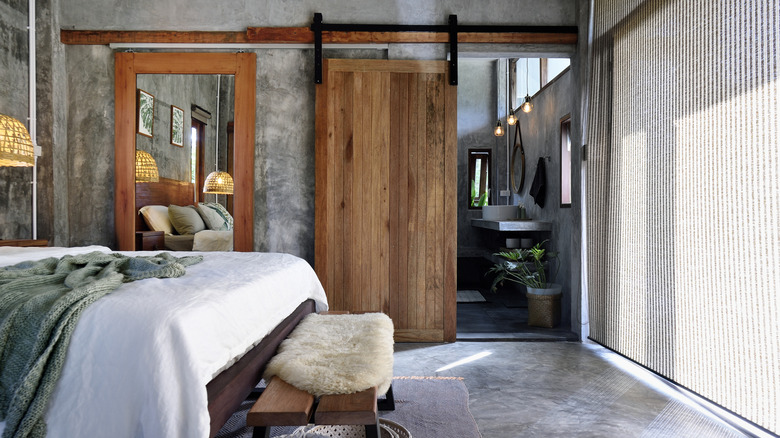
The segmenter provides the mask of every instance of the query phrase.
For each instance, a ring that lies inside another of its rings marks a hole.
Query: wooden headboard
[[[143,218],[138,215],[138,210],[144,206],[149,205],[178,205],[185,206],[194,204],[195,189],[194,184],[190,182],[174,180],[160,177],[159,182],[153,183],[136,183],[135,193],[136,213],[135,227],[136,231],[145,231],[149,229]]]

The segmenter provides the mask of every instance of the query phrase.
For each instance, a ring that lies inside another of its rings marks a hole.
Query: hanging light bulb
[[[507,121],[508,125],[514,125],[516,124],[518,120],[514,113],[514,109],[510,109],[509,114],[507,118]]]
[[[494,135],[498,137],[500,137],[504,135],[504,129],[499,119],[494,130]]]
[[[528,74],[529,66],[529,59],[526,59],[526,89],[527,93],[525,98],[523,102],[520,107],[523,112],[528,113],[532,111],[533,105],[529,93],[528,89],[529,85],[529,72]]]
[[[526,96],[523,103],[521,104],[520,108],[523,112],[528,113],[532,111],[533,105],[531,99],[529,95],[526,95]]]

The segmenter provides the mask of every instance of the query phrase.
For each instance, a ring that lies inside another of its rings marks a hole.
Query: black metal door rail
[[[513,26],[501,25],[497,26],[479,25],[457,25],[457,15],[449,15],[448,25],[402,25],[380,24],[331,24],[323,22],[323,17],[321,13],[315,13],[312,24],[310,28],[314,34],[315,77],[314,81],[317,85],[322,83],[322,33],[327,31],[334,32],[424,32],[449,33],[450,58],[449,62],[450,72],[450,85],[458,85],[458,33],[544,33],[577,34],[578,30],[577,26]]]

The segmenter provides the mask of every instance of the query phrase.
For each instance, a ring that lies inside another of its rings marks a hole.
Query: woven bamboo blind
[[[589,149],[587,180],[588,286],[592,338],[666,377],[775,433],[780,432],[780,165],[780,85],[777,78],[780,61],[780,4],[777,0],[649,1],[594,1],[593,69],[588,134]]]

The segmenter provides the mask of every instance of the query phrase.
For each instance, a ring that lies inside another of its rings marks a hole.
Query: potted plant
[[[529,249],[515,249],[493,254],[506,260],[499,263],[495,263],[488,272],[496,275],[492,285],[491,290],[495,291],[498,285],[507,280],[526,286],[527,291],[529,318],[528,322],[529,326],[535,326],[552,328],[560,322],[560,308],[561,286],[550,281],[556,277],[559,266],[557,253],[548,251],[541,247],[548,241],[546,240],[538,243]],[[548,280],[546,273],[546,266],[555,264],[555,271]]]

